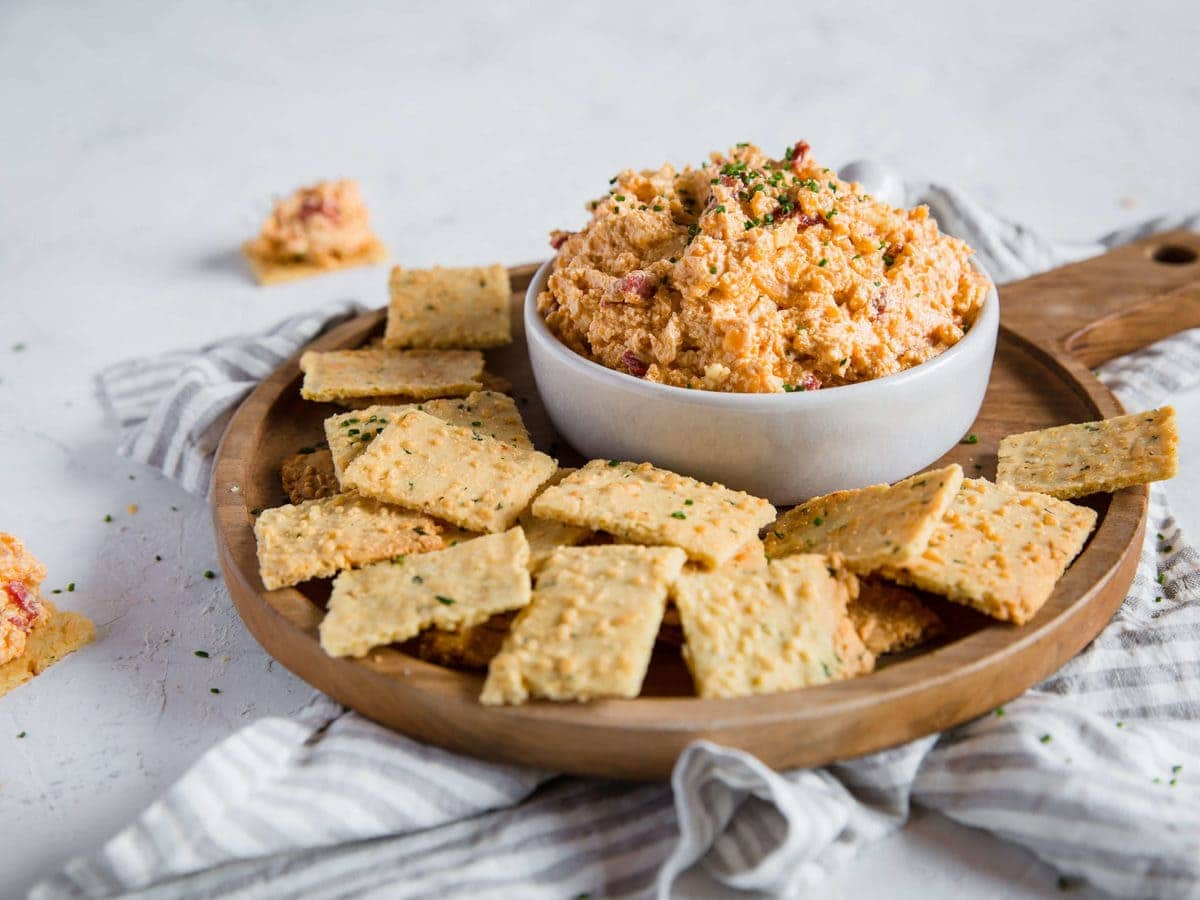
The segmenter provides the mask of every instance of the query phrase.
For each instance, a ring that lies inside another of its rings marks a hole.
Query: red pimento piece
[[[14,626],[28,632],[41,614],[41,606],[35,593],[31,595],[25,583],[18,581],[9,581],[4,584],[4,590],[16,608],[15,612],[11,611],[6,614],[8,619]]]
[[[828,226],[829,222],[821,215],[812,216],[799,210],[799,207],[793,207],[791,211],[782,215],[776,213],[775,217],[776,221],[796,216],[799,229],[805,229],[818,224]]]
[[[791,164],[794,171],[798,173],[807,162],[811,151],[811,147],[807,141],[801,140],[796,142],[792,149],[791,158]]]
[[[805,391],[814,391],[820,389],[822,386],[822,381],[814,374],[810,373],[805,375],[801,382],[802,386]]]
[[[300,218],[305,221],[314,216],[319,215],[326,217],[332,221],[336,221],[339,213],[335,202],[316,196],[308,196],[303,199],[299,212]]]
[[[629,373],[639,378],[644,376],[648,370],[649,366],[638,356],[632,351],[626,351],[622,356],[622,361]]]
[[[648,299],[654,296],[658,283],[654,276],[641,270],[631,272],[619,279],[614,286],[618,292],[635,294],[644,299]]]
[[[871,319],[873,320],[887,310],[889,302],[888,290],[885,286],[879,292],[871,301],[872,314]]]
[[[565,242],[571,237],[573,233],[568,231],[560,231],[556,230],[551,233],[549,244],[555,250],[560,249]]]

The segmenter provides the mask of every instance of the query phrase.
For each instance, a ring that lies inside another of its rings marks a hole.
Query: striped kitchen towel
[[[820,770],[774,773],[746,753],[698,741],[679,758],[670,785],[639,785],[569,777],[462,757],[391,733],[319,696],[298,718],[257,721],[211,750],[165,795],[93,855],[75,860],[32,892],[35,898],[137,896],[539,898],[672,896],[680,873],[696,865],[717,884],[780,896],[797,895],[905,821],[913,802],[1024,846],[1064,874],[1119,897],[1200,898],[1200,550],[1181,532],[1158,487],[1152,489],[1149,530],[1131,592],[1107,629],[1068,666],[1003,709],[940,735]],[[973,243],[997,281],[1011,280],[1158,230],[1200,225],[1198,218],[1160,220],[1090,245],[1058,245],[988,214],[958,193],[934,186],[905,184],[878,167],[858,163],[844,173],[897,203],[928,202],[944,228]],[[1149,409],[1200,380],[1199,331],[1179,335],[1106,366],[1101,374],[1130,410]],[[179,448],[142,457],[171,472],[204,470],[172,462],[212,445],[198,439],[220,416],[210,407],[205,428],[186,416],[187,403],[163,410],[176,385],[170,381],[125,404],[144,418],[125,422],[128,446]],[[124,385],[151,364],[128,363]],[[178,361],[182,373],[215,347]]]
[[[298,349],[326,329],[365,309],[354,301],[339,301],[279,322],[263,333],[221,341],[197,350],[176,352],[126,361],[107,368],[97,376],[98,393],[109,414],[121,427],[117,453],[159,470],[182,485],[189,493],[205,495],[210,481],[213,456],[230,417],[245,395]]]

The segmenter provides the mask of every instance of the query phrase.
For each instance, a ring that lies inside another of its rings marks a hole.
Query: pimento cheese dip
[[[259,235],[248,247],[248,252],[260,259],[285,263],[305,263],[325,267],[333,267],[360,254],[375,244],[377,240],[370,227],[368,212],[355,181],[343,179],[300,188],[291,195],[276,202]]]
[[[593,217],[580,233],[554,232],[551,242],[559,251],[537,306],[550,329],[573,350],[610,368],[667,385],[720,391],[761,393],[811,390],[879,378],[918,365],[956,344],[977,318],[989,281],[969,264],[970,247],[941,233],[925,206],[900,210],[873,198],[813,160],[808,143],[800,141],[775,160],[746,143],[696,168],[623,171],[612,180],[608,194],[588,204]]]
[[[0,666],[20,656],[25,652],[27,636],[44,615],[45,611],[39,587],[47,574],[42,564],[28,552],[20,540],[12,535],[0,532]]]

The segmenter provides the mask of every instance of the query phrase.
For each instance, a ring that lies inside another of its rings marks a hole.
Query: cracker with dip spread
[[[558,549],[539,573],[532,601],[518,616],[499,654],[491,662],[480,700],[486,705],[521,704],[534,697],[575,702],[610,697],[636,698],[644,679],[666,604],[668,589],[679,573],[687,556],[680,548],[612,545]]]
[[[486,267],[415,269],[393,268],[389,279],[390,297],[383,346],[396,348],[493,348],[511,343],[509,305],[512,290],[507,270],[501,264]]]
[[[299,366],[304,375],[301,391],[303,399],[318,401],[337,401],[354,397],[380,397],[396,395],[412,400],[465,396],[480,389],[483,366],[482,354],[475,350],[408,350],[367,349],[363,350],[309,351],[302,355]]]
[[[308,448],[285,459],[281,466],[280,473],[283,489],[292,504],[299,504],[306,500],[319,499],[336,495],[342,491],[337,479],[332,455],[328,448]]]
[[[937,470],[920,473],[891,485],[881,484],[855,490],[839,491],[809,500],[784,514],[768,530],[765,542],[768,557],[777,558],[796,553],[836,553],[841,555],[850,569],[860,574],[868,574],[886,565],[902,565],[919,557],[937,526],[953,501],[962,479],[961,466],[954,464]]]
[[[991,617],[1021,625],[1032,619],[1048,599],[1057,581],[1083,546],[1098,517],[1093,510],[1041,494],[999,486],[982,479],[963,479],[953,504],[918,558],[901,567],[887,567],[882,575],[974,608]]]
[[[417,509],[472,531],[498,532],[510,528],[538,490],[557,469],[556,461],[543,453],[507,445],[466,428],[454,426],[430,414],[415,409],[390,422],[342,473],[342,486],[383,501]]]
[[[997,483],[1012,488],[1035,491],[1062,499],[1069,499],[1099,492],[1112,492],[1125,487],[1172,478],[1178,472],[1178,435],[1173,407],[1168,406],[1155,410],[1086,423],[1066,425],[1004,437],[999,445]]]
[[[904,651],[925,643],[943,632],[944,626],[940,618],[909,589],[876,577],[860,578],[858,596],[849,603],[848,612],[859,635],[870,652],[876,656]]]
[[[354,568],[404,554],[420,553],[440,549],[442,542],[437,524],[429,517],[420,513],[387,505],[370,498],[351,493],[263,510],[254,523],[261,579],[266,587],[272,590],[315,578],[328,577],[341,570]]]
[[[531,588],[527,567],[528,547],[520,527],[502,533],[487,535],[457,547],[415,556],[406,556],[340,574],[334,582],[327,613],[319,626],[321,646],[332,656],[363,656],[374,647],[408,640],[430,626],[452,631],[480,624],[496,613],[518,609],[529,603]]]
[[[770,562],[767,571],[732,569],[680,575],[671,590],[684,633],[683,656],[692,674],[697,694],[703,698],[727,698],[787,691],[865,674],[873,669],[874,658],[864,645],[847,613],[847,604],[857,592],[857,579],[825,555],[797,554]]]
[[[411,410],[420,410],[455,426],[471,428],[473,432],[513,446],[531,450],[533,446],[513,399],[503,394],[486,391],[476,391],[463,398],[441,399],[398,405],[372,405],[361,410],[334,415],[325,420],[324,429],[333,458],[334,470],[339,478],[346,468],[392,420]]]
[[[768,501],[716,484],[708,484],[648,464],[595,459],[557,485],[546,490],[533,502],[533,515],[609,533],[636,543],[682,547],[689,557],[711,566],[720,566],[753,540],[761,527],[771,520],[775,511]]]
[[[243,254],[260,284],[269,285],[291,281],[351,267],[381,263],[387,260],[387,250],[370,228],[368,213],[355,181],[343,179],[300,188],[290,196],[277,201],[257,237],[242,246]]]
[[[41,586],[46,574],[45,568],[15,535],[0,532],[0,697],[27,682],[64,657],[92,641],[95,635],[94,624],[80,614],[59,610],[42,595]]]

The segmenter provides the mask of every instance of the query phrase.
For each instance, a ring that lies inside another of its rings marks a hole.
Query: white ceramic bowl
[[[665,386],[606,368],[573,352],[553,335],[538,312],[536,302],[554,260],[540,267],[526,293],[524,322],[529,355],[540,396],[558,432],[585,457],[644,461],[707,481],[715,481],[787,505],[827,492],[898,480],[928,466],[965,436],[981,407],[991,370],[999,326],[999,301],[994,286],[990,289],[976,322],[960,342],[937,357],[901,373],[861,383],[806,392],[775,394],[726,393]]]

